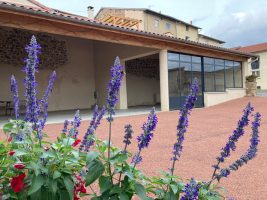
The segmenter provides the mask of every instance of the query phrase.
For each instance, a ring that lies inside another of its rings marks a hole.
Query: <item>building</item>
[[[170,16],[163,14],[159,12],[156,12],[150,9],[134,8],[113,8],[103,7],[98,12],[95,17],[96,20],[106,23],[107,22],[116,25],[130,28],[134,28],[140,30],[160,34],[170,36],[203,43],[212,45],[217,46],[221,46],[226,42],[204,35],[199,33],[200,27],[193,25],[192,22],[188,23]]]
[[[26,56],[23,48],[29,41],[31,35],[35,34],[42,47],[42,53],[40,68],[37,78],[39,83],[39,95],[43,92],[47,84],[48,77],[52,70],[57,70],[57,79],[50,100],[50,111],[78,109],[89,109],[97,102],[100,106],[105,104],[107,83],[110,77],[110,67],[118,55],[126,69],[126,73],[120,91],[118,109],[126,109],[133,106],[148,106],[159,105],[163,111],[180,108],[185,97],[188,93],[188,87],[194,77],[198,78],[200,85],[198,103],[199,107],[214,105],[232,99],[243,97],[245,93],[244,85],[245,77],[248,73],[247,60],[255,56],[252,54],[205,44],[172,36],[148,32],[140,30],[122,27],[92,19],[91,6],[88,17],[79,16],[47,7],[33,0],[8,0],[0,2],[0,77],[1,83],[0,100],[6,101],[12,99],[9,86],[9,78],[13,73],[17,78],[21,88],[24,75],[21,69],[23,65],[22,59]],[[23,89],[19,88],[21,98],[23,98]]]
[[[249,73],[258,76],[257,79],[257,85],[258,89],[267,90],[267,46],[267,42],[265,43],[261,43],[253,45],[241,47],[236,47],[232,49],[238,50],[243,52],[252,53],[258,56],[256,59],[250,61],[249,64]]]

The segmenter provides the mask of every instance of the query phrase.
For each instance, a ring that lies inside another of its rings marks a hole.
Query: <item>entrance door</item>
[[[196,107],[203,107],[202,81],[201,58],[201,57],[179,54],[175,54],[177,55],[173,55],[169,56],[168,62],[169,74],[169,102],[170,110],[180,109],[183,105],[188,94],[189,94],[190,90],[190,86],[194,78],[198,78],[199,88],[198,99],[196,103]]]

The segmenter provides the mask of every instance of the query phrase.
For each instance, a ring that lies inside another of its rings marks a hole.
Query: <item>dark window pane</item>
[[[225,76],[226,84],[226,88],[233,88],[234,86],[234,81],[233,66],[233,61],[225,61]]]
[[[215,59],[215,65],[223,65],[224,67],[224,60],[220,59]]]
[[[197,78],[199,86],[199,93],[201,96],[202,92],[202,79],[201,66],[201,62],[200,64],[194,63],[192,63],[192,77],[193,79]]]
[[[201,57],[193,56],[192,57],[192,62],[195,63],[201,63]]]
[[[214,73],[214,65],[204,65],[204,76],[205,90],[206,92],[215,91]]]
[[[170,61],[169,59],[168,64],[168,69],[170,70],[179,68],[179,62],[175,61]]]
[[[204,57],[204,64],[214,64],[214,60],[215,59],[211,58]]]
[[[220,92],[225,91],[225,79],[224,81],[225,77],[224,66],[216,65],[215,68],[215,85],[216,91]]]
[[[189,62],[191,62],[191,56],[189,55],[180,54],[180,61]]]
[[[179,61],[179,54],[173,53],[168,53],[168,60],[177,61]]]
[[[242,70],[241,63],[239,62],[234,62],[234,73],[235,87],[242,87],[243,84],[241,83],[243,82],[242,79]]]

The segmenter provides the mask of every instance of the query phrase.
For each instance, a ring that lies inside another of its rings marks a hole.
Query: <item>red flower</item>
[[[81,141],[80,139],[76,139],[74,143],[71,145],[74,147],[78,145]]]
[[[10,151],[9,154],[11,156],[13,156],[15,153],[15,151]]]
[[[21,192],[24,188],[25,186],[23,182],[23,181],[26,176],[24,172],[23,174],[21,174],[17,176],[12,178],[10,182],[11,184],[11,186],[15,193]]]
[[[24,169],[25,167],[25,165],[23,164],[17,163],[19,164],[14,164],[14,168],[19,169]]]
[[[12,137],[11,136],[8,138],[8,142],[11,142],[12,141]]]

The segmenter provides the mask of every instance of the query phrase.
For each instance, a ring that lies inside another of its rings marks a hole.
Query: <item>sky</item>
[[[226,41],[225,47],[229,47],[244,46],[258,43],[267,42],[267,0],[38,0],[46,6],[85,16],[87,16],[87,6],[93,6],[96,14],[101,7],[116,7],[139,8],[148,8],[174,17],[181,20],[188,22],[192,20],[193,24],[202,28],[200,33]]]

